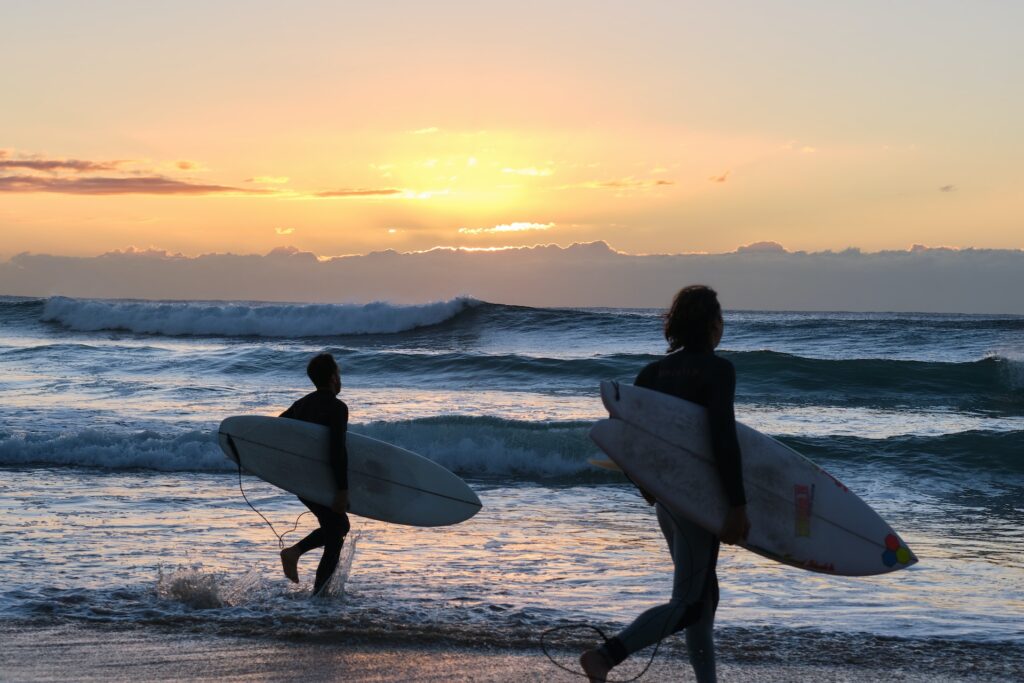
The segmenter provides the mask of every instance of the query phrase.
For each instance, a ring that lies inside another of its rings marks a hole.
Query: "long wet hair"
[[[670,308],[664,316],[664,334],[669,346],[668,351],[673,352],[685,347],[697,350],[709,349],[715,325],[721,319],[722,311],[716,291],[706,285],[690,285],[680,290],[676,295]]]

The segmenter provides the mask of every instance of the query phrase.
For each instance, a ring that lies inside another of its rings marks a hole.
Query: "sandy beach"
[[[583,679],[558,670],[539,650],[396,645],[363,642],[333,643],[237,638],[136,629],[126,630],[65,625],[27,628],[8,624],[0,628],[4,645],[0,654],[0,679],[9,683],[52,681],[439,681],[578,681]],[[760,662],[720,661],[718,674],[721,681],[758,682],[815,681],[854,682],[877,681],[936,682],[1010,680],[1022,673],[993,660],[967,671],[943,672],[919,663],[904,669],[897,659],[877,659],[883,666],[867,666],[842,662],[832,665],[794,661]],[[659,654],[641,681],[693,681],[693,675],[680,650]],[[618,681],[637,675],[649,655],[615,673]],[[570,651],[555,653],[565,665],[574,662]]]

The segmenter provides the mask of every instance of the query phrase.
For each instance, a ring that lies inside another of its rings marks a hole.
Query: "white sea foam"
[[[389,334],[441,323],[481,302],[465,297],[417,305],[399,305],[383,302],[364,304],[285,304],[182,302],[158,302],[76,299],[65,297],[52,297],[45,303],[42,319],[79,331],[116,330],[165,335],[207,335],[285,337],[327,336],[351,334]]]
[[[17,436],[0,434],[0,465],[47,465],[93,467],[112,469],[133,469],[140,468],[167,471],[230,471],[235,467],[220,451],[212,432],[191,431],[175,435],[164,435],[151,431],[123,433],[86,430],[81,432]]]

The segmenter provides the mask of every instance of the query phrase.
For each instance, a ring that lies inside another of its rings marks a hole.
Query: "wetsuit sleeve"
[[[735,507],[746,503],[742,474],[741,453],[737,438],[734,411],[735,381],[735,371],[731,363],[721,358],[711,383],[708,410],[711,443],[723,489],[730,504]]]
[[[331,411],[329,426],[330,431],[329,444],[330,460],[335,481],[339,490],[348,490],[348,458],[346,442],[346,436],[349,410],[344,402],[338,401],[335,409]]]

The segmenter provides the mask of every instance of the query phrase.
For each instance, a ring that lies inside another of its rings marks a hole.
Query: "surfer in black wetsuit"
[[[636,378],[635,385],[670,394],[706,407],[708,412],[711,441],[723,492],[731,507],[717,535],[673,514],[645,491],[640,491],[649,503],[655,505],[659,524],[668,544],[675,567],[671,601],[646,611],[629,626],[600,647],[585,652],[579,661],[591,681],[605,681],[609,671],[633,653],[685,628],[689,657],[699,683],[713,683],[716,679],[712,629],[718,598],[716,567],[720,541],[732,544],[745,540],[750,528],[742,477],[741,454],[736,434],[734,414],[735,370],[729,361],[714,354],[723,332],[721,308],[714,290],[702,285],[685,287],[677,294],[665,319],[664,332],[669,345],[669,355],[646,366]]]
[[[297,561],[304,553],[323,546],[324,551],[316,572],[313,594],[318,595],[337,567],[345,537],[351,527],[346,513],[348,505],[348,459],[346,447],[346,435],[349,411],[347,405],[337,397],[341,388],[340,371],[332,354],[324,353],[312,358],[307,367],[307,374],[316,387],[315,391],[298,400],[279,416],[329,426],[329,456],[337,492],[332,505],[328,507],[302,498],[298,498],[317,518],[320,527],[294,545],[281,551],[280,556],[285,575],[293,582],[298,582]]]

